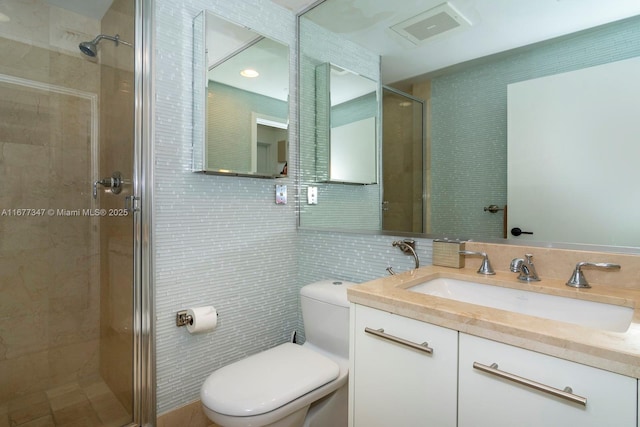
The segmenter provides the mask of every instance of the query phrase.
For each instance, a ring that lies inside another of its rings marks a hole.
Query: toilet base
[[[206,416],[220,426],[227,427],[301,427],[303,424],[310,406],[306,406],[288,415],[269,424],[265,424],[252,418],[255,417],[232,417],[212,411],[205,407],[203,407]]]
[[[301,427],[348,427],[348,385],[345,384],[334,392],[315,402],[311,405]]]

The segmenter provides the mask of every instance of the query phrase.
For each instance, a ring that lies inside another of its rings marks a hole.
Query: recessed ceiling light
[[[0,22],[8,22],[10,21],[10,17],[9,16],[5,14],[0,12]]]
[[[254,78],[259,76],[259,74],[256,70],[250,69],[245,69],[240,72],[240,73],[242,76],[250,78]]]

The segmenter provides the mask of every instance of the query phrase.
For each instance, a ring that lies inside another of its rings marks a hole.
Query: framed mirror
[[[194,151],[193,171],[204,173],[271,178],[286,176],[287,172],[289,147],[288,126],[289,94],[289,49],[287,45],[262,35],[253,30],[231,22],[209,11],[204,11],[194,19]]]
[[[590,2],[590,10],[571,2],[545,1],[525,4],[518,1],[501,8],[491,2],[472,1],[428,2],[370,3],[365,7],[356,6],[346,11],[340,1],[328,0],[300,17],[345,40],[381,57],[381,80],[383,84],[422,100],[425,106],[424,181],[426,185],[423,209],[426,236],[495,241],[559,244],[605,245],[623,250],[639,250],[640,241],[582,238],[588,234],[583,232],[571,237],[554,234],[538,238],[543,233],[513,235],[510,230],[518,224],[522,232],[530,231],[524,223],[510,222],[507,171],[510,166],[507,155],[508,135],[508,86],[519,82],[581,70],[640,56],[640,4],[627,0],[617,0],[605,3]],[[621,214],[610,209],[606,216],[590,226],[601,228],[600,235],[610,235]],[[443,12],[450,20],[454,29],[428,31],[430,19]],[[573,201],[588,210],[604,201],[601,190]],[[377,212],[385,208],[383,202],[394,189],[382,185]],[[323,227],[305,219],[303,209],[300,221],[302,227]],[[383,229],[383,221],[368,230],[398,232],[399,228]],[[555,164],[548,161],[537,168],[542,174]],[[561,217],[549,209],[550,221],[562,222]],[[324,214],[339,216],[350,209],[340,206],[340,210]],[[582,166],[592,170],[600,168],[600,163]],[[629,179],[628,175],[616,175],[617,182]],[[381,144],[387,151],[389,142],[386,135]],[[583,126],[593,125],[594,120],[584,120]],[[382,171],[386,166],[386,158],[380,159]],[[549,193],[553,189],[548,187],[536,192]]]

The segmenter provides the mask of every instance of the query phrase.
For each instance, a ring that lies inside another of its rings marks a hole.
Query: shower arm
[[[133,46],[132,44],[121,39],[120,38],[119,34],[114,35],[116,36],[112,36],[101,34],[100,34],[90,43],[94,44],[98,44],[101,39],[106,39],[115,42],[116,46],[121,43],[128,46]]]

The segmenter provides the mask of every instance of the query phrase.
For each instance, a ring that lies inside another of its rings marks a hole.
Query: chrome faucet
[[[541,281],[537,274],[537,272],[532,260],[533,254],[525,254],[525,259],[519,258],[514,258],[511,262],[510,266],[510,270],[515,273],[519,273],[517,279],[524,282]]]
[[[582,262],[577,263],[572,275],[565,285],[578,288],[591,288],[584,275],[581,268],[584,267],[594,267],[608,269],[614,269],[618,270],[622,267],[620,265],[611,263],[600,263]]]
[[[412,239],[405,239],[402,241],[394,241],[391,246],[398,247],[401,249],[403,253],[412,255],[414,259],[415,263],[415,269],[419,268],[419,259],[417,254],[415,250],[415,241]],[[395,274],[388,270],[387,270],[391,274]]]
[[[483,260],[477,272],[478,274],[489,275],[495,275],[495,272],[490,264],[489,259],[487,253],[463,250],[464,251],[458,251],[459,254],[462,255],[483,256]]]

